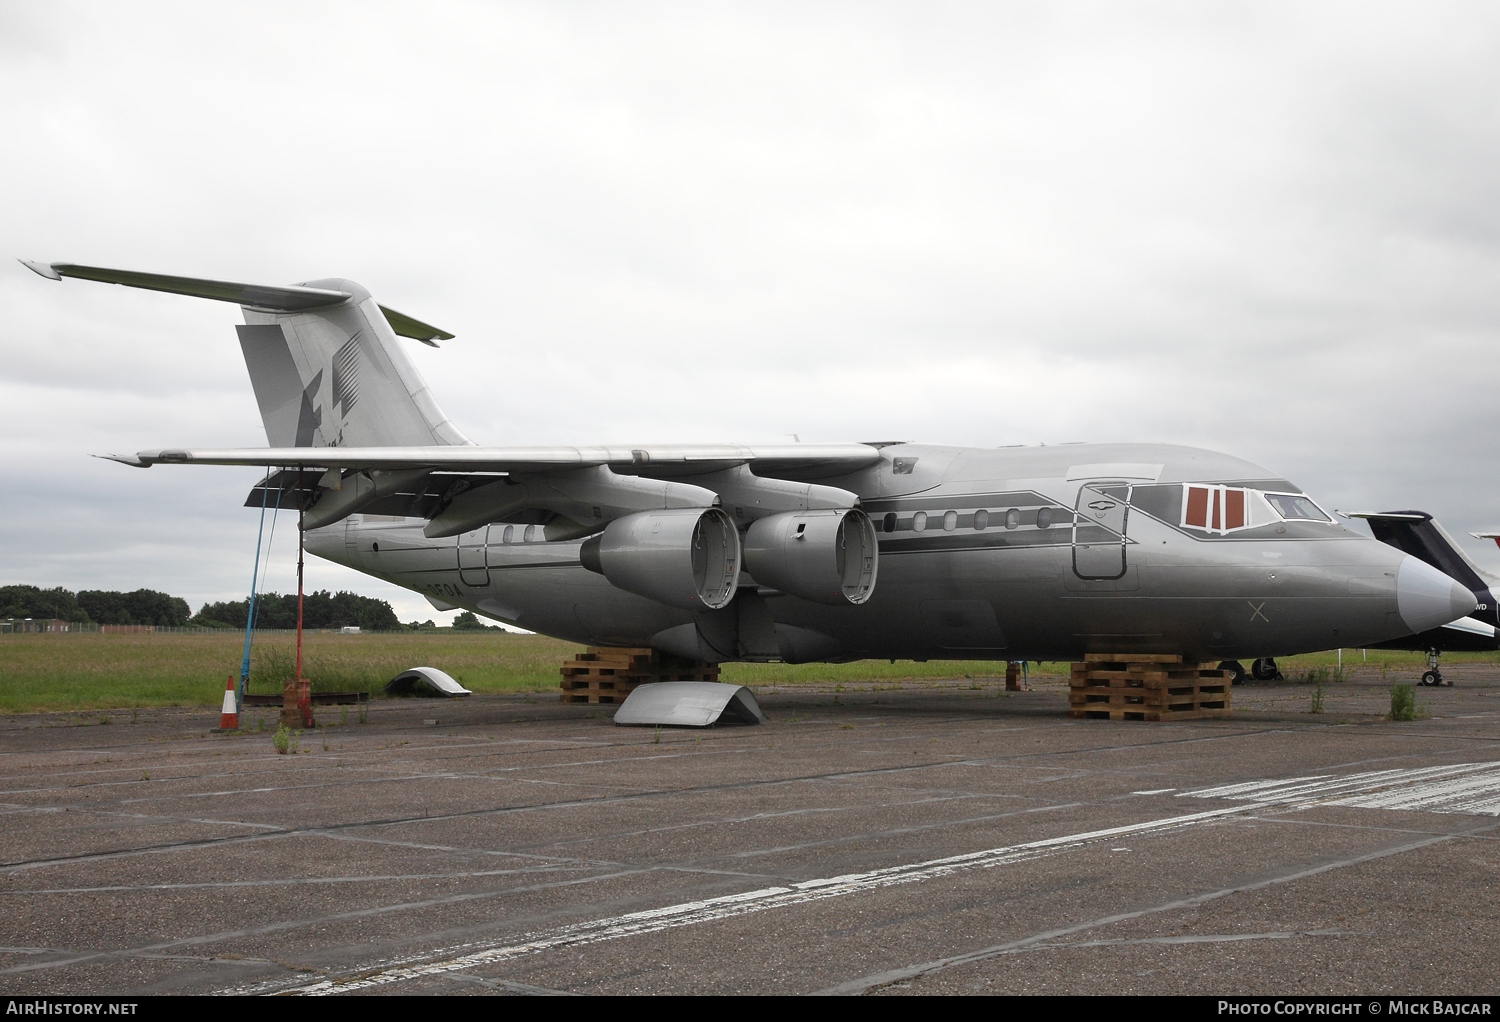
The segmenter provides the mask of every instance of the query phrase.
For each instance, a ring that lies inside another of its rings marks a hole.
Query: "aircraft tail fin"
[[[1423,511],[1408,510],[1389,512],[1341,512],[1345,517],[1366,519],[1375,538],[1432,566],[1476,593],[1487,591],[1497,580],[1477,566],[1433,517]]]
[[[236,328],[271,446],[399,446],[466,445],[472,443],[442,412],[425,381],[402,349],[388,317],[361,286],[348,280],[310,281],[310,287],[348,292],[351,297],[338,305],[297,311],[244,308],[245,325]]]
[[[316,280],[293,286],[267,286],[65,264],[22,262],[35,272],[54,280],[71,277],[239,303],[247,323],[236,328],[270,447],[470,445],[471,441],[442,412],[427,385],[396,339],[399,334],[436,346],[435,339],[450,339],[453,335],[377,304],[362,286],[344,279]]]

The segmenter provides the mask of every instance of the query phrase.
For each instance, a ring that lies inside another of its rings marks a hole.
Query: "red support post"
[[[299,509],[298,533],[299,537],[298,563],[297,567],[298,589],[296,647],[296,675],[298,690],[298,706],[304,727],[311,728],[315,726],[311,705],[309,681],[303,677],[302,670],[304,569],[304,533],[303,528],[304,512]]]

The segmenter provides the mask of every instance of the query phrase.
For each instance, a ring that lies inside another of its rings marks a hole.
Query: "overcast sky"
[[[1347,509],[1424,508],[1457,533],[1500,526],[1494,450],[1500,410],[1500,6],[1477,3],[1021,3],[73,4],[0,1],[0,180],[8,255],[275,284],[339,275],[362,282],[381,302],[457,334],[441,350],[409,349],[449,415],[480,444],[903,439],[982,446],[1087,440],[1177,442],[1227,451],[1294,479],[1324,503]],[[87,455],[164,446],[262,446],[266,442],[234,333],[235,306],[76,281],[49,283],[15,263],[0,267],[0,419],[4,432],[0,583],[165,590],[198,604],[247,592],[258,513],[240,506],[256,473],[228,468],[134,470]],[[307,584],[391,598],[403,619],[438,617],[418,596],[314,559]],[[294,525],[285,515],[267,585],[293,589]],[[1500,550],[1464,537],[1479,562],[1500,570]]]

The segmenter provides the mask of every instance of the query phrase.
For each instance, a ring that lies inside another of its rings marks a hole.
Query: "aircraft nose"
[[[1398,611],[1405,624],[1415,633],[1423,632],[1466,616],[1476,609],[1477,602],[1472,593],[1449,576],[1416,558],[1408,555],[1401,562],[1397,573],[1396,588]]]

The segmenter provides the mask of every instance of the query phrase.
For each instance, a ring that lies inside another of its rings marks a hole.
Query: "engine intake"
[[[878,551],[875,530],[868,516],[858,508],[786,512],[758,519],[750,527],[744,539],[744,565],[756,582],[810,601],[833,605],[859,605],[869,599],[875,587]]]
[[[741,560],[740,537],[729,515],[717,507],[645,511],[612,520],[602,533],[582,543],[580,554],[583,567],[605,576],[615,587],[676,607],[691,609],[719,609],[729,604],[736,593]]]

